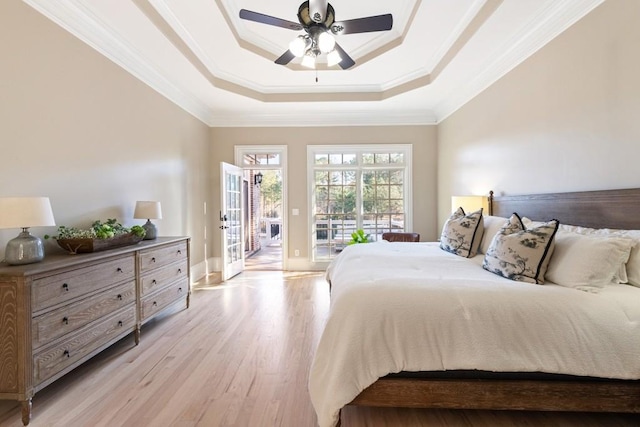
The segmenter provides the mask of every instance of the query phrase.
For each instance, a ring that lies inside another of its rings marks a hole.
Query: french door
[[[243,169],[230,164],[221,162],[221,200],[220,223],[222,250],[222,280],[224,281],[242,272],[244,268],[244,221],[242,191],[243,175]]]

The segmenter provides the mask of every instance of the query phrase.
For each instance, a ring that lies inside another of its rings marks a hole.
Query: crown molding
[[[541,12],[533,17],[525,26],[503,45],[505,49],[503,54],[481,68],[486,70],[466,85],[458,87],[456,92],[452,94],[434,109],[438,124],[497,81],[578,21],[606,0],[555,0],[549,2]]]
[[[430,111],[374,111],[346,111],[342,110],[334,112],[265,114],[257,113],[253,114],[249,113],[237,114],[217,115],[211,116],[212,127],[305,127],[309,126],[320,127],[363,126],[395,126],[436,125],[436,116]]]

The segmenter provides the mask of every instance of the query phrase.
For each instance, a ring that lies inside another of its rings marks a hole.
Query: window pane
[[[389,197],[392,199],[403,199],[403,186],[401,185],[392,185],[390,186],[389,187]]]
[[[356,154],[344,154],[343,157],[343,164],[356,164],[357,162],[357,158]]]
[[[375,156],[375,163],[378,164],[388,164],[389,162],[389,157],[390,157],[388,153],[382,154],[376,153]]]
[[[374,155],[371,153],[366,153],[362,155],[362,158],[363,164],[373,164],[374,162]]]
[[[328,213],[328,187],[321,186],[317,186],[315,189],[316,209],[316,213]]]
[[[385,185],[380,185],[376,186],[376,195],[378,199],[388,199],[389,197],[389,187]]]
[[[372,200],[367,200],[363,201],[363,211],[366,215],[367,214],[375,213],[375,202]]]
[[[343,174],[344,180],[344,184],[347,185],[355,185],[356,183],[356,179],[357,175],[355,171],[345,171]]]
[[[315,164],[328,164],[328,155],[326,154],[316,154],[315,157]]]
[[[343,194],[343,210],[345,214],[352,214],[356,212],[356,186],[345,186]]]
[[[395,214],[402,214],[403,212],[403,204],[404,204],[402,200],[391,200],[389,203],[390,208],[389,212]]]
[[[394,170],[396,171],[390,171],[389,174],[389,182],[392,184],[402,184],[403,182],[403,176],[404,172],[399,170]]]
[[[329,157],[329,163],[333,165],[342,164],[342,154],[330,154]]]
[[[330,173],[330,184],[335,185],[342,184],[343,182],[343,172],[338,171],[334,171]]]
[[[316,171],[315,174],[315,183],[318,184],[328,184],[329,180],[329,172],[323,171]]]
[[[391,153],[390,158],[390,163],[397,164],[405,163],[404,162],[404,154],[402,153]]]

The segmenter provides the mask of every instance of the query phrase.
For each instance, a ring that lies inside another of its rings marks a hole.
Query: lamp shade
[[[157,201],[138,201],[137,200],[133,218],[138,219],[162,219],[161,204]]]
[[[6,198],[0,198],[0,229],[36,227],[41,226],[55,226],[55,222],[49,198],[47,197],[10,197]]]
[[[465,213],[469,213],[474,212],[482,208],[484,215],[489,214],[489,206],[488,197],[484,196],[452,196],[451,200],[452,206],[452,212],[454,212],[459,208],[457,207],[462,207]]]

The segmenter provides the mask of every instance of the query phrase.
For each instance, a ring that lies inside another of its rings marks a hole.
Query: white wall
[[[640,183],[640,45],[640,1],[609,0],[595,10],[447,119],[438,126],[438,225],[442,225],[449,213],[451,195],[485,194],[492,189],[498,194],[521,194],[639,187]]]
[[[164,218],[156,221],[160,235],[191,235],[193,264],[201,263],[206,259],[203,206],[210,198],[208,174],[209,128],[167,100],[107,59],[19,0],[0,1],[0,181],[0,197],[37,195],[50,197],[57,224],[83,227],[98,219],[116,218],[126,225],[140,224],[144,221],[132,219],[135,200],[160,200]],[[3,256],[6,242],[17,235],[20,230],[0,230],[0,260]],[[32,229],[35,235],[55,234],[56,227]],[[46,250],[58,249],[49,240]]]

